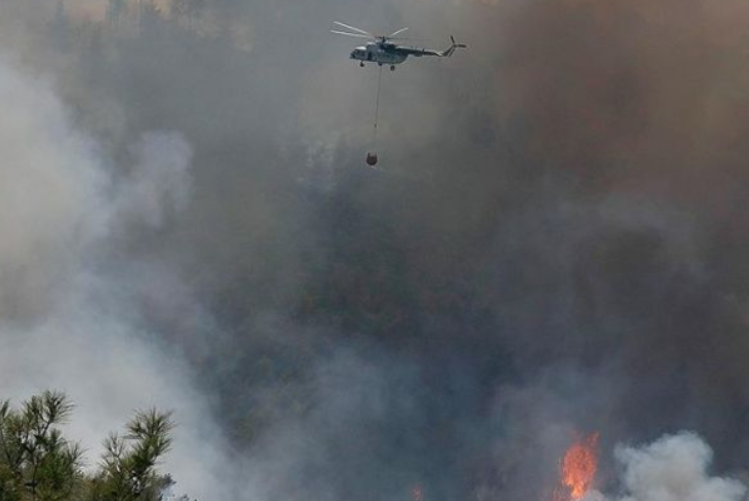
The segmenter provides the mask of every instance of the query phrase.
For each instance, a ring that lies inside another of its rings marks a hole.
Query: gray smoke
[[[607,459],[617,443],[646,443],[679,429],[695,430],[716,450],[716,471],[741,471],[749,461],[746,322],[748,254],[744,173],[746,5],[738,0],[589,1],[585,0],[374,2],[333,0],[254,2],[226,0],[155,2],[120,2],[5,0],[0,3],[0,47],[7,53],[0,88],[7,110],[0,124],[0,324],[3,332],[0,371],[3,393],[20,399],[36,388],[59,386],[79,402],[77,435],[90,444],[125,419],[131,409],[151,405],[176,408],[180,437],[168,463],[181,491],[206,499],[246,498],[405,499],[421,484],[426,499],[539,499],[555,482],[557,459],[577,433],[601,431],[602,475],[613,483],[619,465]],[[352,42],[326,33],[333,19],[388,33],[405,25],[439,48],[451,33],[472,47],[448,61],[413,60],[383,78],[379,152],[384,172],[364,170],[361,162],[371,140],[376,68],[361,69],[346,58]],[[625,460],[625,487],[637,500],[652,499],[626,477],[666,444],[699,462],[701,448],[681,435]],[[652,486],[695,485],[682,477]]]

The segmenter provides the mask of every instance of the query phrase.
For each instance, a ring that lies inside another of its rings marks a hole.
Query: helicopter
[[[455,38],[451,36],[451,45],[443,51],[432,49],[400,45],[391,41],[396,40],[403,40],[397,36],[403,33],[409,28],[402,28],[389,35],[375,35],[364,30],[334,20],[335,25],[350,31],[331,30],[331,33],[372,40],[365,45],[355,48],[350,55],[351,59],[358,60],[360,66],[364,67],[367,62],[376,63],[380,66],[389,65],[393,72],[397,65],[406,61],[409,56],[418,57],[428,56],[443,57],[451,57],[457,48],[467,48],[467,45],[456,42]]]

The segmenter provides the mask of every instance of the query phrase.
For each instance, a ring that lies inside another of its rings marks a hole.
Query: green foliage
[[[0,406],[0,477],[3,500],[12,500],[37,499],[44,501],[59,501],[70,498],[76,487],[80,476],[81,449],[76,445],[68,443],[64,438],[58,426],[64,423],[74,408],[63,393],[47,391],[24,402],[20,410],[12,410],[8,401],[4,401]]]
[[[79,445],[68,441],[60,430],[72,413],[73,405],[63,393],[46,391],[22,403],[20,409],[13,409],[8,401],[0,401],[0,501],[129,501],[133,500],[156,501],[163,499],[163,493],[173,482],[169,476],[157,472],[158,463],[171,446],[171,433],[174,425],[170,414],[152,410],[136,413],[133,419],[125,425],[125,435],[112,434],[104,441],[105,451],[98,471],[87,473],[82,469],[82,451]]]
[[[158,500],[162,491],[172,483],[170,478],[158,475],[155,468],[159,459],[169,450],[171,443],[170,433],[173,427],[170,414],[151,410],[146,412],[139,412],[126,426],[127,433],[123,436],[113,433],[104,442],[105,450],[101,472],[95,479],[94,499],[105,501],[130,501],[137,498],[145,501]]]

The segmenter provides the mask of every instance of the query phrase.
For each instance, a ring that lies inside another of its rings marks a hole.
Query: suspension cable
[[[377,143],[378,127],[379,116],[380,98],[381,85],[383,66],[379,66],[378,81],[377,86],[376,101],[374,122],[373,135],[373,146],[376,150]]]

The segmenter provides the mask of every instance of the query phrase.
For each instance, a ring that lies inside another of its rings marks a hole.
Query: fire
[[[596,447],[599,436],[597,432],[585,438],[582,438],[570,446],[566,452],[560,466],[561,482],[569,491],[570,498],[575,501],[581,499],[592,487],[597,469]]]

